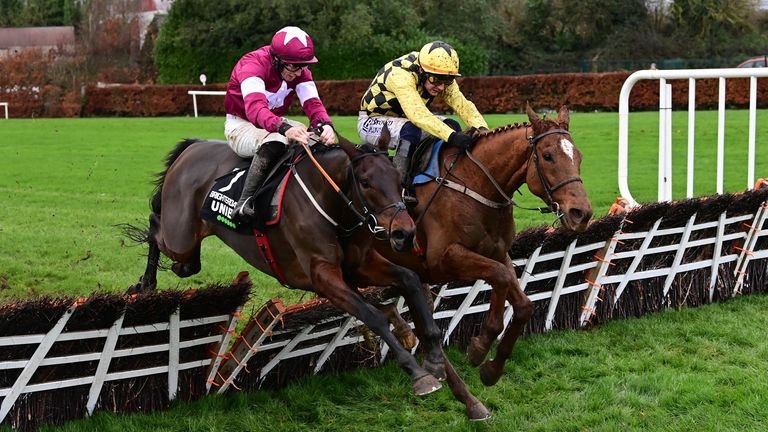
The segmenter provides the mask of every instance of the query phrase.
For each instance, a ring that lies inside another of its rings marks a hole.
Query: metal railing
[[[207,95],[222,96],[226,95],[226,91],[211,91],[195,90],[191,90],[186,93],[192,96],[193,100],[194,117],[197,118],[198,116],[197,95]]]
[[[621,89],[619,101],[618,181],[621,196],[627,199],[632,207],[638,204],[630,192],[628,182],[629,98],[633,85],[642,80],[659,80],[659,150],[658,201],[668,201],[672,199],[672,87],[666,80],[687,79],[689,83],[688,100],[688,140],[686,197],[693,197],[694,150],[695,144],[696,79],[719,79],[716,192],[723,193],[723,173],[725,128],[726,78],[750,78],[750,87],[747,188],[751,189],[754,184],[756,112],[757,100],[757,78],[768,78],[768,68],[730,69],[651,70],[637,71],[628,77]]]

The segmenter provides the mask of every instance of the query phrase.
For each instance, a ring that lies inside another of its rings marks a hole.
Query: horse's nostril
[[[569,214],[572,220],[576,222],[581,222],[583,219],[585,214],[581,209],[575,208],[573,208],[569,210]]]
[[[406,238],[406,234],[403,230],[397,229],[399,230],[393,230],[390,234],[391,239],[398,241],[402,241]]]

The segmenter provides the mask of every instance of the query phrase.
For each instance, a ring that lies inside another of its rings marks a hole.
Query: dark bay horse
[[[419,396],[441,388],[439,381],[446,375],[439,330],[434,321],[416,273],[391,263],[372,248],[373,231],[386,232],[389,247],[404,251],[412,246],[415,225],[401,200],[399,176],[384,151],[368,146],[357,147],[342,139],[338,148],[315,152],[315,158],[339,189],[335,189],[308,157],[294,164],[293,175],[285,188],[281,221],[265,229],[276,262],[282,271],[280,276],[262,255],[253,234],[242,234],[200,218],[200,209],[215,180],[234,169],[242,161],[224,142],[188,140],[182,142],[166,157],[166,170],[158,175],[156,191],[153,196],[148,231],[141,236],[149,245],[147,268],[133,291],[155,290],[157,269],[161,251],[173,260],[172,270],[180,277],[188,277],[201,271],[200,252],[202,239],[212,235],[217,236],[251,265],[267,274],[282,278],[286,286],[315,292],[340,309],[359,319],[388,344],[399,364],[411,376],[414,392]],[[382,312],[364,300],[355,287],[389,284],[398,287],[408,303],[426,347],[423,366],[398,341],[390,330],[388,321]]]
[[[458,280],[485,280],[492,288],[489,311],[479,334],[471,339],[467,352],[469,361],[476,366],[481,365],[480,376],[485,385],[494,385],[502,375],[504,364],[533,312],[533,304],[521,289],[508,252],[515,233],[512,196],[524,183],[556,213],[564,228],[579,232],[584,231],[592,215],[592,208],[580,177],[581,154],[574,144],[569,129],[569,110],[565,107],[560,108],[557,119],[541,119],[528,105],[526,111],[531,124],[511,125],[480,133],[470,152],[444,147],[439,155],[440,167],[439,179],[414,188],[419,203],[410,212],[417,221],[417,243],[424,252],[422,258],[410,253],[397,253],[377,242],[377,249],[391,261],[417,271],[423,283],[437,284]],[[511,304],[514,312],[512,320],[498,345],[495,359],[484,360],[494,340],[502,333],[505,299]],[[472,396],[464,388],[457,388],[448,380],[459,398]]]

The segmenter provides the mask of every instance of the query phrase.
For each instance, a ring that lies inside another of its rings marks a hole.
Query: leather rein
[[[294,163],[290,166],[292,174],[310,201],[319,213],[332,225],[340,228],[345,236],[349,235],[359,227],[366,225],[369,230],[378,239],[387,239],[391,230],[391,224],[399,211],[406,211],[406,205],[401,201],[396,201],[381,208],[371,207],[360,191],[353,168],[350,166],[349,170],[354,184],[353,190],[357,198],[362,204],[362,209],[358,210],[352,200],[348,198],[341,189],[331,178],[313,156],[311,149],[303,145],[306,153],[312,161],[314,165],[345,203],[346,207],[354,214],[359,222],[348,228],[342,226],[323,210],[299,175]],[[390,221],[390,227],[386,228],[379,225],[376,215],[380,215],[391,208],[395,209],[395,214]],[[368,156],[380,156],[387,157],[386,152],[362,153],[350,159],[353,165]]]
[[[554,212],[559,219],[563,216],[558,203],[552,198],[552,194],[563,186],[573,182],[583,182],[579,176],[574,176],[552,185],[547,181],[542,172],[537,151],[537,144],[539,140],[546,136],[554,134],[563,134],[570,137],[570,133],[567,129],[558,128],[546,131],[538,135],[528,137],[528,141],[531,148],[533,161],[538,177],[544,188],[549,206],[534,208],[523,207],[516,203],[513,198],[507,195],[486,167],[468,151],[464,152],[467,156],[483,173],[502,197],[504,201],[493,201],[464,185],[439,176],[434,179],[439,184],[428,201],[427,208],[441,186],[447,187],[468,196],[486,206],[495,209],[502,209],[513,205],[519,208],[527,210],[534,210],[544,213]],[[447,169],[446,176],[449,174],[461,153],[458,153],[456,158]]]

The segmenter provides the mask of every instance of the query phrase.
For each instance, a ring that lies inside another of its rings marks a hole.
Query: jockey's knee
[[[407,141],[414,144],[418,144],[420,140],[422,133],[421,129],[416,126],[412,122],[408,121],[402,127],[400,133],[400,140]]]

